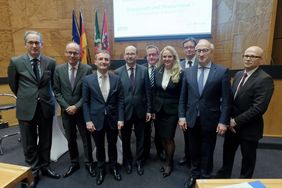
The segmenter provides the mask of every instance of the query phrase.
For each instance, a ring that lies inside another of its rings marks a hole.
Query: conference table
[[[243,185],[240,183],[243,183],[248,182],[246,183],[252,182],[259,181],[267,188],[282,188],[282,179],[198,179],[196,182],[196,188],[222,188],[226,187],[226,188],[230,187],[234,188],[236,187],[238,188],[240,186],[237,184]],[[243,188],[243,186],[241,187]]]

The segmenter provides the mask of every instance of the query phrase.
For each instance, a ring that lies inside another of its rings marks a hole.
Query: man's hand
[[[217,131],[218,135],[224,135],[227,129],[227,126],[223,124],[219,123],[217,127],[216,133]]]
[[[66,112],[70,115],[74,115],[77,111],[77,107],[74,105],[72,105],[66,108]]]
[[[236,130],[234,129],[237,124],[234,119],[235,118],[231,118],[230,123],[229,130],[233,132],[234,133],[236,133]]]
[[[149,122],[151,119],[151,113],[147,113],[146,116],[146,122]]]
[[[179,125],[181,130],[183,131],[187,131],[187,127],[188,127],[186,120],[179,120],[178,122],[178,126]]]
[[[124,125],[124,122],[122,121],[118,121],[117,126],[118,126],[118,130],[121,130]]]
[[[86,127],[89,132],[93,132],[97,130],[96,129],[94,123],[91,121],[87,122],[86,123]]]
[[[156,114],[154,113],[151,114],[151,119],[154,120],[156,119]]]

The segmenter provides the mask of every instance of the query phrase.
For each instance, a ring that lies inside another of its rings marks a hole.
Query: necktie
[[[135,83],[134,73],[134,69],[132,66],[130,69],[130,79],[132,88],[134,88],[135,84],[134,81]]]
[[[153,66],[149,67],[151,68],[150,79],[150,85],[152,89],[154,86],[155,77],[154,79],[155,76],[155,67]]]
[[[236,97],[238,92],[243,85],[247,76],[248,76],[246,72],[243,74],[243,76],[239,85],[238,86],[234,96],[234,99]]]
[[[188,67],[191,67],[192,65],[192,61],[188,61]]]
[[[107,86],[106,79],[106,75],[101,75],[101,86],[100,87],[102,95],[103,95],[104,101],[106,101],[108,96]]]
[[[243,76],[242,80],[239,86],[238,85],[238,90],[242,87],[244,83],[247,76],[248,76],[246,72],[245,72]]]
[[[201,67],[199,68],[200,70],[200,74],[198,84],[199,89],[199,93],[201,96],[204,86],[204,73],[205,67]]]
[[[76,68],[75,67],[71,67],[70,81],[70,82],[72,89],[74,89],[75,77],[75,70]]]
[[[40,79],[40,74],[39,74],[38,61],[40,60],[36,59],[32,59],[33,65],[32,63],[33,67],[33,71],[35,75],[37,80],[39,81]]]

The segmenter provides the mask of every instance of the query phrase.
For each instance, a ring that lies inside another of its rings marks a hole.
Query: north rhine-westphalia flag
[[[103,50],[107,50],[110,54],[110,48],[108,35],[108,31],[107,20],[106,11],[104,11],[103,24],[102,35],[101,39],[102,37],[102,48]]]
[[[100,50],[102,49],[101,42],[101,35],[99,29],[98,14],[97,10],[96,9],[95,18],[95,34],[94,39],[95,53],[96,53]]]

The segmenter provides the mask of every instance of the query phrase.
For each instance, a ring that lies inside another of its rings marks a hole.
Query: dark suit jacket
[[[124,94],[125,114],[125,120],[130,120],[135,109],[136,112],[138,117],[138,118],[142,119],[146,117],[146,112],[151,113],[151,109],[150,84],[147,68],[141,65],[136,64],[135,79],[135,85],[134,89],[132,89],[129,76],[125,65],[119,68],[115,71],[116,74],[120,76],[121,80],[124,90]]]
[[[83,80],[86,75],[92,74],[92,69],[90,65],[80,63],[78,67],[76,76],[75,80],[74,89],[72,89],[69,79],[69,67],[68,62],[64,64],[58,65],[55,70],[54,81],[54,91],[57,101],[61,107],[61,110],[64,112],[67,107],[71,105],[75,105],[79,110],[82,109],[83,104],[82,93],[82,88]]]
[[[107,114],[107,120],[112,129],[117,129],[117,121],[124,121],[124,97],[123,90],[120,79],[117,75],[109,72],[110,89],[107,101],[104,100],[102,93],[100,89],[98,80],[97,73],[90,75],[86,76],[83,82],[83,111],[84,117],[86,122],[91,121],[94,123],[95,127],[98,131],[102,129],[104,124],[105,116]]]
[[[232,108],[232,116],[237,124],[235,128],[239,136],[244,139],[257,141],[262,138],[263,132],[263,115],[267,109],[273,93],[274,89],[273,81],[271,77],[259,68],[255,71],[240,89],[237,94],[234,100]],[[241,79],[244,71],[240,71],[235,75],[233,84],[232,85],[232,91],[234,95]]]
[[[55,60],[47,56],[41,55],[40,59],[41,79],[38,81],[33,71],[31,63],[29,58],[27,54],[25,54],[20,56],[12,58],[9,65],[8,70],[8,75],[9,85],[14,94],[17,96],[16,107],[16,113],[17,119],[25,121],[29,121],[33,119],[36,108],[38,103],[40,103],[45,118],[52,118],[54,114],[55,110],[55,104],[54,97],[52,93],[53,77],[56,64]]]
[[[183,79],[181,92],[179,104],[179,117],[185,117],[188,124],[188,127],[193,128],[195,124],[198,114],[198,109],[200,113],[200,120],[202,125],[204,129],[212,131],[216,129],[218,123],[222,123],[229,126],[230,118],[231,89],[230,86],[229,71],[225,68],[216,64],[212,63],[211,67],[205,86],[203,90],[202,95],[199,94],[198,87],[197,79],[198,65],[195,65],[188,69],[185,69]]]
[[[156,81],[155,85],[154,104],[154,112],[159,112],[163,107],[163,109],[167,114],[176,115],[178,114],[178,108],[180,92],[181,90],[182,74],[181,72],[179,83],[174,83],[170,80],[165,91],[162,87],[162,84],[164,69],[165,68],[161,67],[156,70]]]
[[[185,59],[181,61],[180,60],[180,65],[183,71],[185,69],[186,59]],[[192,66],[196,65],[198,62],[196,57],[193,65],[192,63]]]

